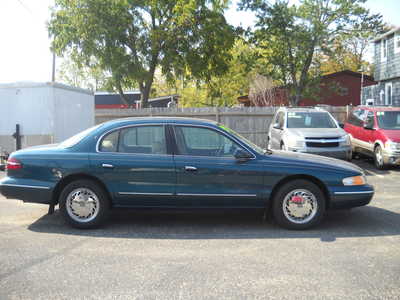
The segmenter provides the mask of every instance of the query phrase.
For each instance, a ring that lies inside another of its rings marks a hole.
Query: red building
[[[363,87],[376,84],[373,77],[348,70],[346,70],[322,76],[320,86],[319,99],[309,99],[305,98],[300,100],[299,106],[314,106],[318,104],[329,105],[333,106],[360,105],[361,83]],[[287,90],[283,87],[279,87],[275,89],[275,97],[273,106],[289,105]],[[248,96],[242,96],[238,98],[239,103],[245,106],[256,106],[249,100]]]

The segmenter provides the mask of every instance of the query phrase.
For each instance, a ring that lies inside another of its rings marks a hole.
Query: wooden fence
[[[206,107],[204,108],[157,108],[135,109],[97,109],[95,115],[96,124],[118,118],[156,116],[167,117],[183,117],[198,118],[212,120],[219,122],[225,125],[239,133],[261,147],[266,147],[267,136],[268,130],[274,114],[279,107],[238,107],[234,108],[218,107]],[[349,107],[338,107],[328,106],[323,108],[330,112],[340,123],[345,121]]]

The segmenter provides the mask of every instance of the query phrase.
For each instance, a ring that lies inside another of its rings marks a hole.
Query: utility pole
[[[363,91],[363,87],[364,75],[364,71],[362,67],[360,71],[361,73],[361,79],[360,94],[360,104],[363,105],[363,97],[362,99]]]
[[[52,78],[51,80],[54,84],[55,80],[55,70],[56,56],[54,51],[53,51],[52,66]]]

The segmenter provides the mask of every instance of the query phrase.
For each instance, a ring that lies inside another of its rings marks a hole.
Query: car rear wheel
[[[321,221],[325,210],[325,198],[323,193],[319,187],[313,183],[307,180],[294,180],[283,185],[276,194],[273,200],[273,215],[276,222],[281,226],[288,229],[299,230],[306,229],[316,225]]]
[[[65,220],[74,227],[82,229],[94,228],[100,226],[108,216],[110,208],[110,202],[107,194],[104,189],[94,182],[89,180],[78,180],[69,184],[62,190],[59,201],[60,210]]]
[[[384,170],[387,166],[385,165],[383,156],[382,149],[380,146],[376,146],[374,152],[374,161],[376,168],[381,169],[379,170]]]

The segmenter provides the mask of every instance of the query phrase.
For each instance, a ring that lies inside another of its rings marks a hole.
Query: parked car
[[[278,110],[275,115],[269,129],[268,140],[268,147],[271,149],[278,149],[295,152],[302,152],[315,154],[349,160],[352,158],[350,139],[348,135],[339,125],[330,113],[325,110],[317,108],[283,107]]]
[[[375,164],[378,169],[383,169],[390,165],[400,165],[400,108],[388,107],[360,106],[352,110],[345,125],[344,129],[349,133],[354,153],[358,153],[367,155],[373,157]]]
[[[62,215],[72,225],[79,228],[90,228],[100,225],[106,218],[112,208],[122,207],[173,208],[236,208],[240,209],[249,208],[271,209],[278,224],[290,229],[306,229],[320,222],[326,209],[361,206],[369,203],[374,193],[373,187],[367,184],[363,171],[359,167],[347,162],[305,154],[263,150],[227,127],[211,121],[179,118],[155,118],[117,119],[91,128],[57,145],[30,148],[12,153],[7,163],[7,177],[0,181],[0,192],[8,198],[20,199],[24,201],[54,205],[58,204]]]

